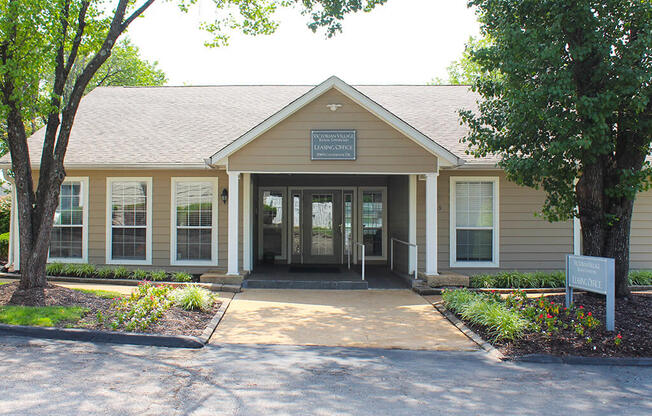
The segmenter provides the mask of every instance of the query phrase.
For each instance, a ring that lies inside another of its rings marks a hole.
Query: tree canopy
[[[477,115],[468,110],[461,113],[463,120],[471,129],[465,140],[469,145],[468,152],[476,156],[497,155],[509,179],[526,186],[542,189],[547,196],[541,213],[552,222],[579,216],[582,226],[584,254],[616,258],[619,294],[626,294],[626,272],[629,265],[629,233],[633,201],[637,193],[648,188],[652,171],[646,158],[650,154],[652,137],[652,3],[648,0],[502,0],[472,0],[469,5],[477,8],[483,34],[491,39],[491,43],[470,51],[470,60],[482,69],[483,74],[475,80],[473,87],[482,97]],[[499,72],[499,77],[485,75]]]
[[[64,164],[70,134],[81,98],[92,83],[101,67],[109,60],[120,37],[156,0],[117,0],[109,4],[99,0],[0,0],[0,120],[5,120],[16,193],[20,238],[20,253],[21,289],[39,288],[45,286],[45,270],[54,215],[58,202],[60,187],[66,175]],[[308,27],[314,31],[323,27],[329,38],[342,29],[341,21],[349,13],[372,10],[387,0],[213,0],[215,19],[203,23],[202,27],[214,36],[208,46],[218,46],[227,42],[231,31],[237,31],[250,35],[272,34],[279,24],[274,19],[275,10],[282,7],[294,7],[309,18]],[[45,128],[40,161],[30,161],[26,124],[43,114]],[[176,0],[181,11],[188,11],[198,0]],[[31,165],[38,162],[38,186],[34,185]]]
[[[447,74],[446,78],[437,77],[433,79],[432,84],[437,85],[470,85],[474,83],[476,79],[482,75],[483,69],[480,64],[472,59],[472,53],[481,48],[491,45],[489,38],[483,37],[478,38],[474,37],[470,37],[460,58],[451,62],[446,68]]]

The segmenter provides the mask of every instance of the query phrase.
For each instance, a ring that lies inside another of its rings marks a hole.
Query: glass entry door
[[[303,208],[301,214],[304,218],[301,222],[303,226],[303,263],[321,264],[341,263],[343,222],[342,221],[342,192],[337,190],[308,190],[303,192]]]

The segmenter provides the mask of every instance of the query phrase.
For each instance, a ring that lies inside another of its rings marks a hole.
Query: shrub
[[[148,272],[144,270],[141,269],[137,269],[133,271],[129,277],[132,279],[139,280],[144,280],[147,278],[148,274]]]
[[[11,215],[11,195],[7,195],[0,198],[0,233],[8,233],[10,229]]]
[[[46,265],[46,275],[53,276],[58,276],[63,274],[64,268],[64,263],[54,262]]]
[[[95,266],[96,265],[88,264],[80,264],[78,268],[78,274],[82,277],[92,277],[96,275],[97,270]]]
[[[203,288],[196,286],[184,286],[186,287],[176,289],[172,292],[171,296],[175,304],[176,305],[186,310],[207,310],[213,305],[214,297],[211,292]]]
[[[193,276],[188,273],[182,272],[177,272],[173,274],[173,280],[177,282],[190,282],[192,281],[192,277]]]
[[[5,233],[0,234],[0,259],[8,259],[9,237],[10,239],[9,232],[5,232]]]
[[[154,271],[149,273],[148,276],[150,280],[155,281],[164,281],[168,279],[167,273],[163,270],[157,270],[159,271]]]
[[[130,271],[123,266],[119,266],[112,269],[113,273],[113,277],[117,279],[124,279],[129,277],[130,273]]]
[[[110,320],[109,324],[112,329],[116,330],[122,327],[127,331],[144,330],[150,325],[158,320],[168,308],[169,309],[173,302],[168,295],[171,289],[169,286],[159,285],[155,286],[148,282],[138,284],[140,285],[132,292],[130,296],[116,299],[111,306],[115,311],[114,317]]]
[[[534,272],[528,273],[513,271],[511,272],[505,272],[494,274],[483,274],[475,275],[470,277],[470,286],[476,288],[530,288],[553,287],[565,287],[565,274],[563,271],[551,272]]]
[[[472,323],[484,326],[495,339],[512,340],[518,338],[529,325],[529,321],[522,316],[518,311],[510,309],[507,305],[500,301],[498,296],[489,294],[468,292],[470,291],[464,289],[460,290],[446,291],[441,294],[446,307],[456,312],[464,319]]]
[[[96,271],[96,275],[100,278],[112,278],[114,273],[113,268],[109,267],[101,267],[103,268],[98,268]]]
[[[629,277],[629,285],[652,285],[652,270],[639,270],[630,272]]]
[[[63,274],[66,276],[77,277],[81,277],[83,274],[83,272],[80,266],[82,266],[81,265],[70,263],[64,263],[63,270]]]

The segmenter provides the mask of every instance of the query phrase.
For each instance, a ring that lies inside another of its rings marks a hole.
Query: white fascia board
[[[210,159],[212,165],[217,165],[233,153],[243,147],[329,90],[334,88],[414,141],[439,158],[441,166],[458,166],[464,163],[461,159],[414,128],[359,91],[335,76],[332,76],[312,89],[249,131],[214,154]]]

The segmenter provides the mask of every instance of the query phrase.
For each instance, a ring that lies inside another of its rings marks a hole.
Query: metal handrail
[[[414,247],[414,279],[418,279],[418,245],[414,243],[410,243],[406,241],[401,240],[397,238],[392,237],[390,240],[390,270],[394,270],[394,241],[405,245],[409,247]]]
[[[356,241],[356,246],[358,246],[362,247],[362,258],[361,256],[362,264],[362,270],[361,268],[362,279],[364,282],[365,278],[365,247],[363,243],[357,242]]]

